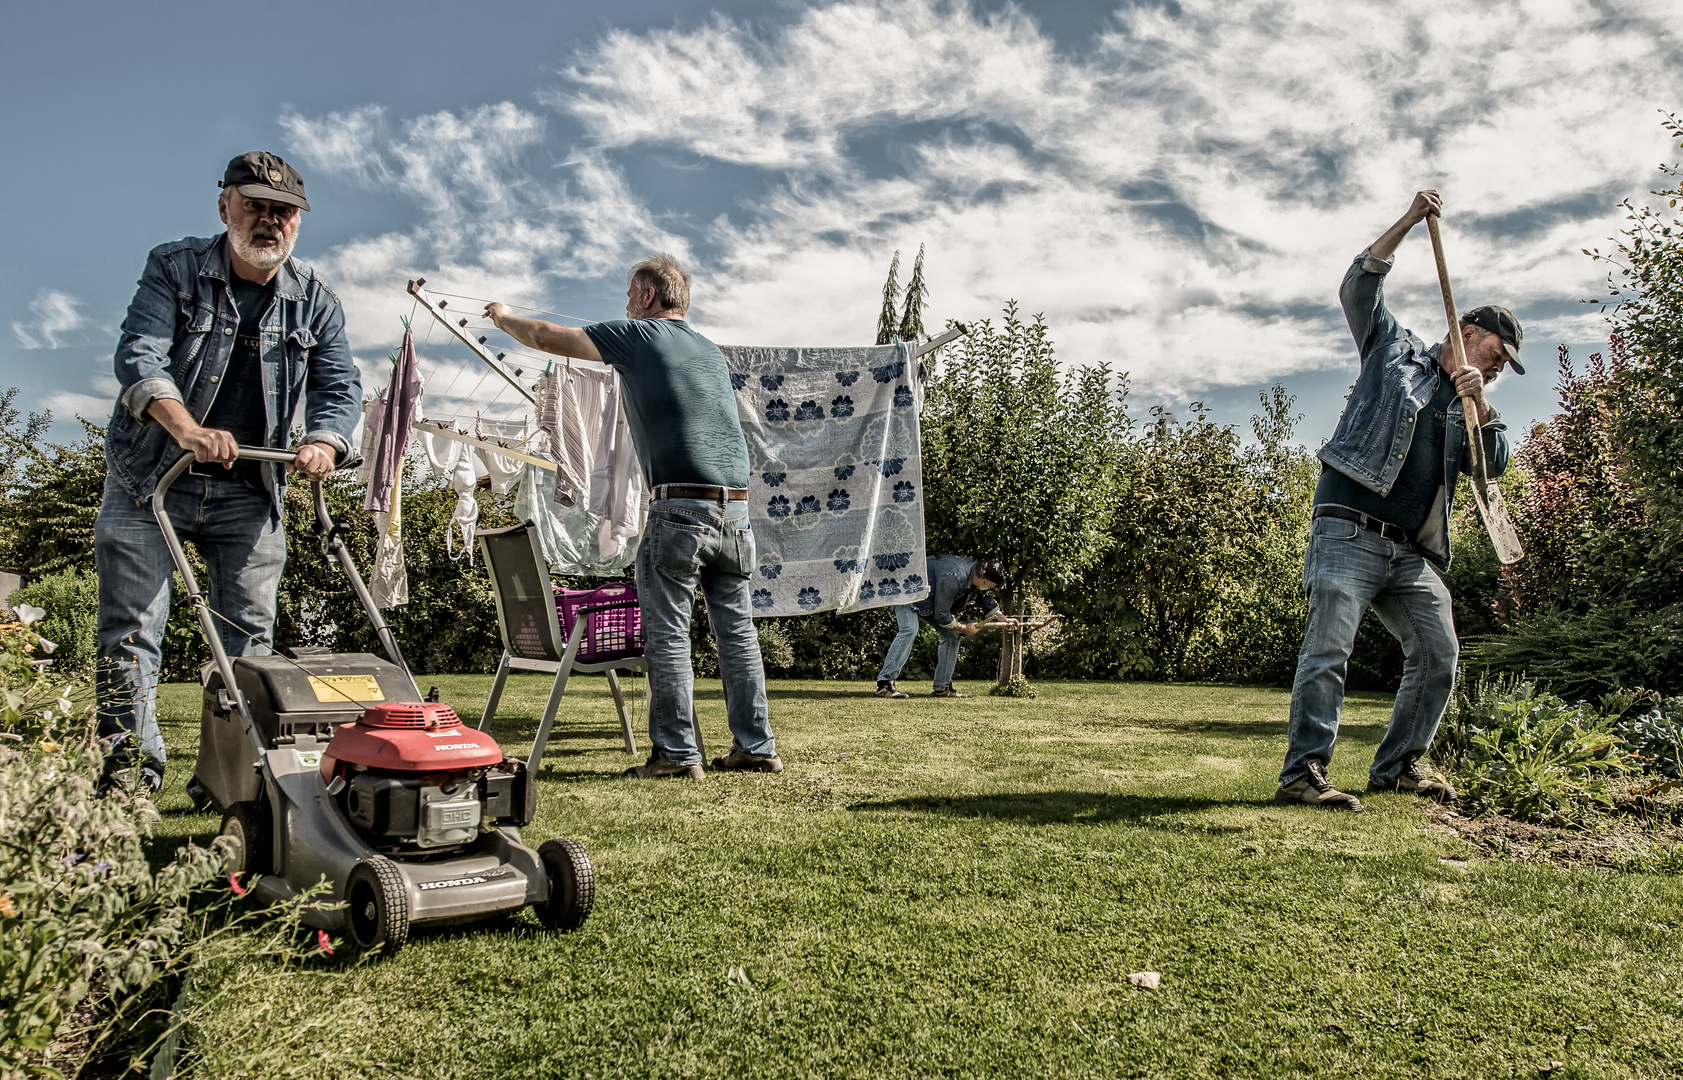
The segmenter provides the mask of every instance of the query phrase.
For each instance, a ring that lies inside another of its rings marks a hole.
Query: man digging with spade
[[[1449,524],[1455,484],[1462,473],[1472,474],[1463,409],[1474,408],[1489,479],[1504,473],[1510,455],[1505,425],[1484,399],[1483,389],[1508,363],[1520,374],[1521,327],[1508,309],[1488,305],[1461,314],[1458,329],[1468,365],[1457,372],[1451,337],[1430,346],[1398,324],[1383,300],[1383,283],[1398,245],[1415,225],[1442,211],[1437,191],[1418,191],[1406,213],[1356,258],[1341,284],[1340,300],[1360,355],[1360,371],[1333,436],[1318,453],[1323,469],[1315,494],[1311,536],[1303,577],[1310,610],[1293,686],[1286,755],[1277,800],[1359,812],[1359,798],[1335,789],[1325,777],[1337,734],[1347,664],[1361,619],[1370,605],[1404,648],[1405,665],[1391,720],[1370,768],[1368,791],[1406,791],[1445,802],[1456,792],[1423,762],[1450,696],[1459,655],[1449,594],[1439,574],[1450,565]]]

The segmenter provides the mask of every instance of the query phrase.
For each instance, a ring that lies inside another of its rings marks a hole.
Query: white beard
[[[250,232],[229,224],[229,236],[231,245],[235,253],[246,262],[259,269],[267,271],[277,268],[289,258],[294,243],[282,233],[278,236],[279,242],[275,247],[257,247],[252,243]]]

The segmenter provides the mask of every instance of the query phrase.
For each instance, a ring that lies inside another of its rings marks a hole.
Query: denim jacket
[[[180,452],[171,434],[146,412],[157,399],[180,400],[199,423],[208,415],[235,344],[238,317],[231,294],[228,246],[225,233],[213,239],[190,237],[153,248],[123,324],[113,363],[121,391],[105,438],[108,468],[132,497],[144,501]],[[307,393],[305,441],[332,445],[343,462],[360,412],[360,377],[350,354],[340,301],[310,268],[291,258],[276,273],[274,299],[259,324],[268,446],[288,446],[288,429],[302,394]],[[276,513],[284,486],[285,469],[268,466]]]
[[[927,563],[930,591],[926,598],[913,604],[914,609],[943,629],[950,627],[956,622],[954,608],[962,608],[976,563],[975,559],[952,555],[928,556]],[[980,593],[980,603],[985,616],[998,609],[998,604],[989,593]]]
[[[1431,401],[1442,342],[1428,346],[1412,332],[1402,329],[1384,303],[1382,285],[1393,263],[1373,257],[1370,250],[1363,250],[1344,277],[1340,292],[1342,306],[1361,357],[1359,374],[1332,438],[1317,452],[1321,461],[1381,495],[1388,495],[1408,454],[1417,414]],[[1449,524],[1454,490],[1460,473],[1470,473],[1462,399],[1456,397],[1447,410],[1443,481],[1431,511],[1416,538],[1416,547],[1441,570],[1450,565]],[[1493,479],[1507,470],[1510,449],[1503,420],[1493,411],[1490,419],[1481,429],[1489,476]]]

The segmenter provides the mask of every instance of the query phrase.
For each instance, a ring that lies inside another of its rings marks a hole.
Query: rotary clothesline
[[[750,481],[750,510],[762,551],[753,600],[757,616],[832,609],[856,610],[913,599],[922,594],[923,525],[918,420],[926,371],[918,359],[969,332],[969,325],[959,323],[929,341],[852,349],[759,349],[724,347],[756,473]],[[623,498],[601,499],[601,474],[585,478],[579,466],[580,446],[562,444],[553,421],[557,386],[602,385],[605,404],[617,397],[617,378],[609,366],[576,358],[542,357],[489,343],[494,327],[453,311],[418,279],[408,282],[408,294],[455,340],[470,354],[439,389],[446,363],[432,360],[428,407],[411,429],[427,437],[429,458],[443,458],[433,438],[461,445],[451,485],[466,500],[472,450],[488,462],[497,490],[506,490],[515,461],[526,466],[516,491],[515,513],[536,521],[548,557],[557,573],[607,573],[623,569],[641,531],[643,513],[627,513]],[[543,363],[545,372],[534,387],[508,357]],[[486,420],[484,408],[499,403],[524,415]],[[454,391],[476,366],[485,371],[464,398]],[[474,506],[455,515],[470,541]],[[437,291],[437,296],[485,304],[482,298]],[[439,414],[445,404],[471,405],[471,411]],[[533,453],[529,440],[541,432],[546,452]],[[522,306],[526,310],[582,322],[582,318]],[[642,473],[632,454],[629,463],[641,491]],[[591,490],[588,510],[579,495]],[[566,375],[550,374],[564,362]],[[461,429],[472,416],[472,434]]]

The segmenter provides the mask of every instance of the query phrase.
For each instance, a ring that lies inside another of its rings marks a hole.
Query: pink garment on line
[[[388,513],[391,509],[392,495],[407,449],[411,427],[418,414],[422,388],[411,330],[406,327],[391,383],[383,396],[385,403],[374,442],[365,506],[370,513]]]

